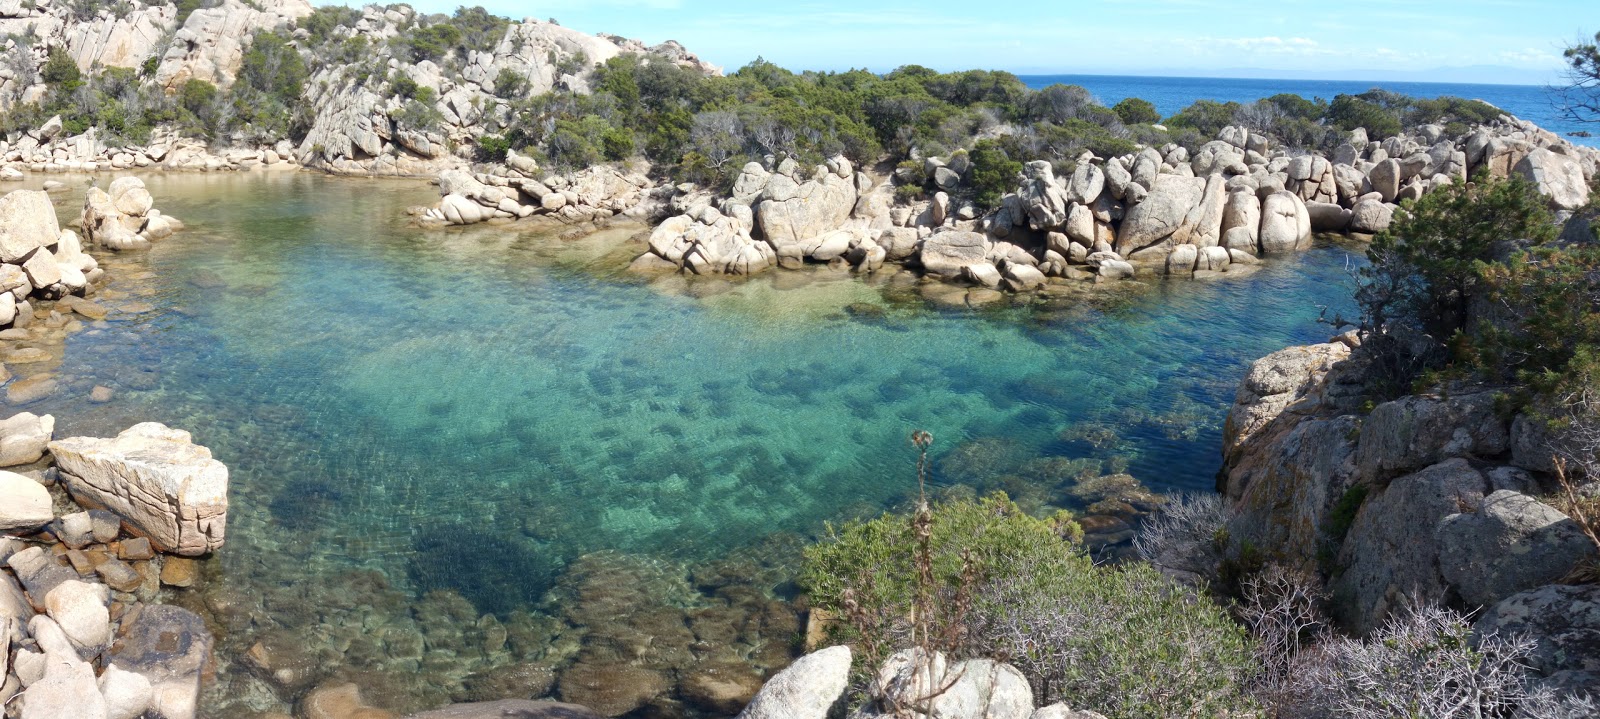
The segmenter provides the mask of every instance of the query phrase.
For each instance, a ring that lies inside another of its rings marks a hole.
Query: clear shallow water
[[[265,632],[284,630],[326,637],[339,625],[413,611],[397,604],[340,614],[374,580],[399,597],[450,587],[472,602],[462,622],[532,610],[596,632],[596,618],[573,618],[574,593],[543,595],[596,551],[642,556],[679,580],[738,552],[767,551],[770,565],[793,566],[793,545],[771,557],[774,535],[814,536],[828,520],[874,514],[901,502],[915,485],[909,431],[932,431],[940,484],[1009,490],[1028,504],[1078,507],[1096,498],[1073,493],[1080,474],[1127,472],[1155,491],[1209,490],[1218,467],[1221,423],[1248,361],[1288,345],[1327,338],[1331,330],[1315,323],[1319,304],[1345,308],[1347,249],[1328,245],[1241,277],[1072,294],[979,312],[935,309],[900,279],[865,282],[847,275],[776,273],[743,284],[635,279],[616,272],[643,247],[627,230],[571,241],[495,227],[426,233],[407,227],[404,208],[435,196],[423,183],[347,180],[298,174],[274,176],[160,176],[147,179],[159,208],[186,221],[189,229],[144,255],[106,258],[115,282],[101,300],[119,311],[69,341],[60,394],[28,408],[58,415],[58,433],[111,434],[137,421],[156,420],[189,430],[231,467],[233,485],[228,544],[209,569],[230,602],[251,604],[247,620],[223,621],[241,652]],[[445,673],[382,644],[358,658],[347,640],[330,663]],[[561,652],[513,652],[554,664],[585,655],[593,640],[560,632],[537,641],[571,644]],[[96,383],[117,389],[108,405],[86,401]],[[784,580],[778,570],[753,582],[767,594]],[[78,194],[59,199],[64,219],[82,202]],[[488,651],[466,673],[501,661]],[[681,607],[706,601],[690,590]]]
[[[1308,98],[1320,97],[1330,102],[1338,94],[1360,94],[1376,87],[1416,97],[1432,98],[1450,96],[1482,100],[1560,135],[1583,130],[1595,132],[1595,126],[1576,123],[1561,117],[1548,91],[1541,86],[1373,81],[1336,81],[1084,75],[1039,75],[1021,77],[1025,84],[1036,89],[1057,83],[1079,85],[1089,90],[1101,103],[1110,106],[1128,97],[1142,98],[1154,104],[1163,117],[1170,117],[1200,99],[1249,103],[1280,93],[1293,93]],[[1574,143],[1600,147],[1600,138],[1568,137]]]

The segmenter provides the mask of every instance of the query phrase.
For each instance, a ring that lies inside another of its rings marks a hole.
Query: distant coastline
[[[1330,100],[1337,94],[1358,94],[1377,87],[1416,97],[1432,98],[1446,95],[1484,100],[1520,118],[1529,120],[1580,145],[1600,146],[1600,138],[1571,137],[1569,133],[1596,128],[1562,119],[1552,104],[1545,86],[1430,82],[1408,82],[1384,80],[1358,81],[1080,74],[1035,74],[1018,76],[1028,87],[1036,89],[1059,83],[1083,86],[1103,104],[1110,106],[1127,97],[1138,97],[1152,103],[1163,116],[1171,116],[1200,99],[1246,103],[1281,93],[1294,93],[1308,98],[1319,97]]]

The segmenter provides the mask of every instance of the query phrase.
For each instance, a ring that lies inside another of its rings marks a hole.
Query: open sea
[[[1357,94],[1376,88],[1427,98],[1451,96],[1482,100],[1561,135],[1584,130],[1600,135],[1600,123],[1576,123],[1561,117],[1550,92],[1543,86],[1401,82],[1292,80],[1090,75],[1020,75],[1027,87],[1038,89],[1054,84],[1078,85],[1088,89],[1103,105],[1110,106],[1128,97],[1138,97],[1153,103],[1165,118],[1202,99],[1247,103],[1282,93],[1293,93],[1308,98],[1320,98],[1331,101],[1338,94]],[[1600,146],[1600,138],[1567,137],[1576,144]]]

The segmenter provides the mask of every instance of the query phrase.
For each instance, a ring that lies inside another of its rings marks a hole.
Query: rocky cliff
[[[304,164],[344,174],[425,175],[465,166],[480,136],[503,131],[513,101],[556,90],[587,93],[586,70],[626,52],[711,73],[720,73],[673,41],[654,46],[618,36],[587,34],[532,17],[494,30],[493,46],[438,62],[407,55],[389,41],[432,22],[405,5],[369,6],[314,35],[300,24],[314,12],[307,0],[229,0],[194,10],[180,20],[177,4],[121,3],[85,13],[64,0],[0,2],[0,43],[7,60],[0,64],[0,110],[40,102],[49,92],[42,75],[51,50],[64,50],[85,74],[103,68],[138,69],[142,91],[175,96],[191,79],[205,82],[225,91],[235,83],[244,57],[258,31],[285,32],[309,69],[298,104],[308,113],[303,134],[266,138],[243,134],[200,142],[171,134],[159,135],[143,146],[109,146],[94,131],[68,136],[59,123],[46,123],[0,141],[0,158],[9,166],[33,172],[86,171],[140,167],[213,170],[246,169],[259,165]],[[400,112],[419,97],[426,123],[402,122]],[[395,78],[409,80],[405,97],[395,91]],[[506,77],[515,79],[514,92],[495,85]]]
[[[1506,413],[1503,393],[1494,388],[1462,388],[1408,396],[1371,406],[1366,403],[1360,354],[1352,334],[1326,344],[1289,348],[1256,361],[1240,386],[1225,431],[1225,466],[1218,485],[1233,508],[1226,527],[1228,562],[1275,561],[1327,574],[1335,611],[1348,629],[1363,635],[1375,629],[1404,603],[1415,599],[1479,612],[1478,631],[1527,634],[1540,643],[1531,669],[1557,685],[1596,693],[1600,678],[1600,585],[1566,585],[1574,569],[1597,556],[1595,547],[1573,519],[1542,500],[1555,491],[1540,423],[1527,415]]]

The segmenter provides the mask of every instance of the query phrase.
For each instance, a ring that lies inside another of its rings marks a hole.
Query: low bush
[[[1151,124],[1160,122],[1161,116],[1153,104],[1140,98],[1126,98],[1115,105],[1112,109],[1124,124]]]

